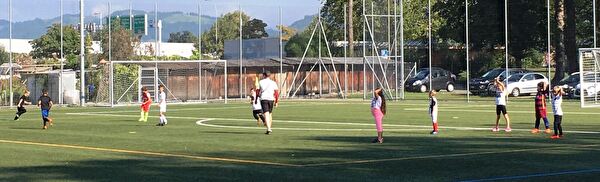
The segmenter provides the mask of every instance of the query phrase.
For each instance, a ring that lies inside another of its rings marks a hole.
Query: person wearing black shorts
[[[259,96],[261,100],[261,105],[263,113],[266,123],[267,131],[264,133],[268,135],[272,133],[272,116],[273,108],[278,105],[278,99],[279,95],[277,83],[269,78],[270,74],[266,72],[262,74],[263,78],[259,83],[260,90],[259,92]]]

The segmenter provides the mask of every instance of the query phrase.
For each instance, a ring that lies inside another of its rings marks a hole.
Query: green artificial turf
[[[50,112],[56,123],[49,130],[42,130],[39,109],[30,108],[20,121],[12,121],[14,110],[4,109],[0,113],[0,138],[0,181],[227,181],[231,180],[262,181],[455,181],[513,177],[519,180],[600,181],[600,132],[600,108],[580,109],[578,101],[567,101],[563,104],[565,137],[558,140],[551,140],[549,134],[532,134],[528,131],[534,126],[533,99],[529,97],[510,98],[508,108],[512,121],[513,132],[491,132],[495,116],[493,98],[474,96],[474,102],[468,103],[459,96],[442,92],[439,96],[440,134],[433,136],[429,134],[431,124],[427,111],[426,94],[410,93],[412,100],[388,102],[388,113],[384,119],[384,144],[370,144],[376,134],[367,99],[283,101],[275,111],[273,135],[264,135],[264,129],[256,126],[248,103],[240,102],[187,105],[170,105],[168,110],[169,124],[164,127],[153,126],[158,122],[157,107],[153,106],[149,123],[138,122],[139,107],[118,107],[112,108],[90,107],[84,108],[56,107]],[[197,125],[201,119],[206,125]],[[548,118],[553,121],[551,110]],[[591,132],[578,133],[569,131]]]

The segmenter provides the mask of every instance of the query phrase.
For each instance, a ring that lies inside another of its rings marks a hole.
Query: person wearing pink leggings
[[[383,129],[382,122],[383,118],[386,113],[386,105],[384,93],[382,89],[380,88],[376,88],[378,89],[375,89],[373,98],[371,104],[371,111],[374,117],[377,131],[377,138],[372,141],[372,143],[383,143]]]

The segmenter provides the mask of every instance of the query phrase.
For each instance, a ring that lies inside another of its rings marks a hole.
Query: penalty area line
[[[397,158],[376,159],[366,160],[361,160],[349,161],[337,162],[321,163],[301,165],[304,167],[316,167],[333,166],[357,164],[377,163],[382,162],[403,161],[407,160],[430,159],[435,159],[457,157],[476,156],[481,155],[485,155],[502,154],[511,153],[524,152],[544,150],[569,149],[573,149],[591,147],[600,146],[600,144],[595,144],[591,145],[567,146],[554,147],[542,148],[520,149],[500,151],[490,151],[482,152],[462,153],[450,154],[436,155],[432,155],[420,156]]]
[[[541,173],[525,175],[511,176],[498,177],[482,179],[470,180],[460,181],[463,182],[481,182],[490,181],[511,180],[516,180],[529,178],[540,177],[556,176],[565,175],[577,174],[592,173],[598,173],[600,172],[600,168],[597,168],[593,169],[575,170],[569,171],[565,171],[546,173]]]
[[[106,148],[83,146],[73,145],[59,144],[43,143],[23,141],[4,140],[0,140],[0,143],[16,144],[25,145],[39,146],[60,148],[75,149],[93,151],[97,151],[117,153],[132,154],[151,156],[160,157],[171,157],[191,159],[210,161],[214,161],[234,163],[248,164],[265,165],[275,166],[294,167],[301,167],[301,165],[289,164],[284,163],[270,162],[250,160],[237,159],[216,157],[196,156],[192,155],[178,154],[166,153],[156,152],[142,151],[132,150],[118,149]]]

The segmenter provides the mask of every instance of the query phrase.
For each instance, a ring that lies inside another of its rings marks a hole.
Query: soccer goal
[[[600,49],[596,48],[583,48],[579,50],[580,82],[574,95],[580,97],[581,107],[600,107]]]
[[[227,78],[227,62],[224,60],[180,60],[176,61],[112,61],[109,66],[108,73],[109,77],[103,79],[103,85],[108,86],[107,91],[98,97],[103,97],[110,106],[140,103],[141,90],[143,87],[147,88],[151,96],[154,100],[158,100],[158,85],[164,85],[167,98],[167,102],[176,103],[199,102],[207,102],[210,100],[221,100],[227,102],[227,86],[226,82]]]

